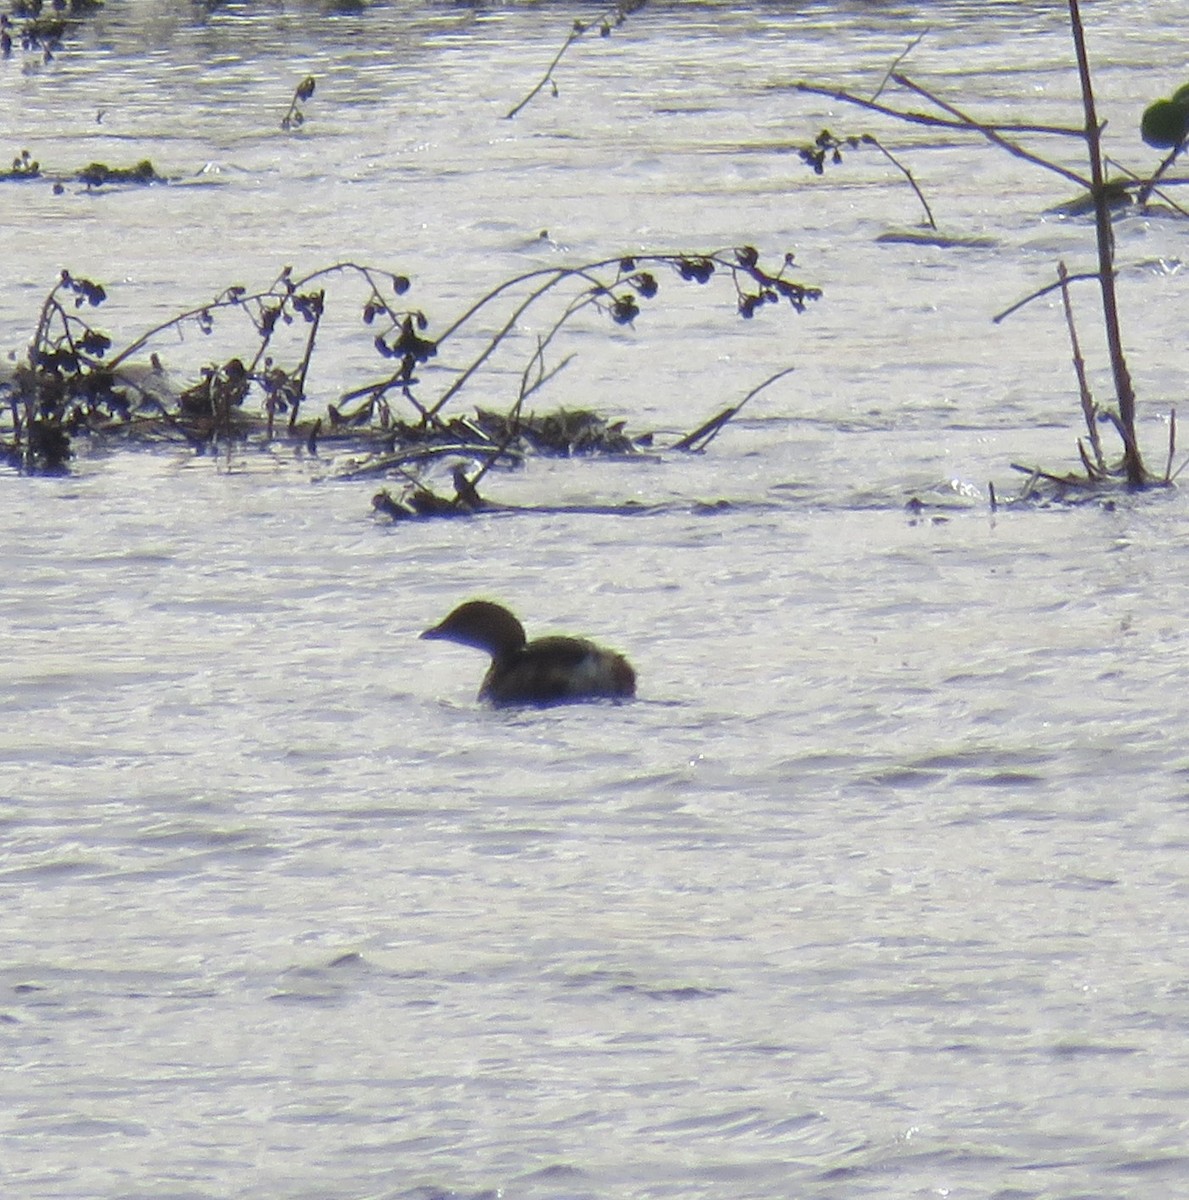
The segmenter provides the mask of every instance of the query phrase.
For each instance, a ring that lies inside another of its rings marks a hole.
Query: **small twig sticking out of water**
[[[1169,428],[1168,453],[1167,457],[1165,475],[1165,483],[1171,482],[1171,470],[1176,448],[1176,409],[1170,409]]]
[[[1189,464],[1189,459],[1186,459],[1177,469],[1167,476],[1166,482],[1173,483],[1185,469]],[[1170,431],[1170,448],[1172,445],[1173,439],[1175,432],[1175,428]],[[1174,427],[1175,425],[1175,409],[1172,414]]]
[[[1097,273],[1085,272],[1073,275],[1067,275],[1064,280],[1059,279],[1036,290],[992,317],[992,322],[997,324],[1003,321],[1034,301],[1043,297],[1056,290],[1064,288],[1067,284],[1073,282],[1096,281],[1098,277]]]
[[[1025,466],[1020,464],[1012,463],[1012,468],[1028,474],[1029,478],[1018,494],[1018,500],[1027,500],[1033,493],[1037,483],[1045,474],[1038,468]],[[1054,476],[1050,478],[1050,482],[1060,482],[1059,477]]]
[[[507,416],[505,437],[491,450],[476,473],[469,477],[459,470],[454,477],[456,495],[473,494],[477,497],[477,485],[489,471],[506,453],[520,435],[520,422],[525,400],[568,365],[575,356],[569,355],[556,366],[546,370],[544,354],[547,345],[577,308],[588,302],[584,300],[579,304],[572,304],[545,337],[538,337],[537,348],[523,371],[518,396]]]
[[[882,93],[890,80],[901,64],[920,44],[930,31],[926,29],[912,41],[908,45],[904,50],[893,62],[881,81],[879,86],[872,95],[871,100],[875,102]]]
[[[931,208],[910,170],[894,156],[872,135],[863,135],[862,139],[864,143],[873,145],[903,174],[915,193],[925,212],[928,225],[936,231],[937,227]]]
[[[522,377],[521,394],[522,398],[526,398],[539,389],[543,387],[564,370],[575,358],[574,354],[567,355],[562,361],[546,369],[542,355],[543,347],[539,345],[531,363],[526,366]],[[530,374],[534,375],[533,380],[529,381]]]
[[[312,76],[306,76],[296,88],[287,112],[281,122],[281,127],[283,131],[299,128],[304,124],[305,118],[300,106],[313,96],[316,86],[316,79]]]
[[[643,7],[645,0],[623,0],[612,6],[591,23],[575,20],[565,40],[539,81],[506,115],[506,119],[515,118],[546,86],[550,87],[554,98],[559,94],[553,75],[556,69],[571,46],[597,24],[601,38],[609,37],[613,28],[621,26],[629,15]]]
[[[812,147],[801,148],[799,152],[802,161],[818,175],[823,175],[827,158],[836,165],[842,163],[842,148],[847,147],[853,150],[864,144],[874,146],[904,175],[923,207],[928,225],[936,231],[937,227],[932,211],[909,169],[903,164],[871,134],[836,136],[828,130],[822,130],[816,138]]]
[[[1017,496],[1017,500],[1026,500],[1036,494],[1036,485],[1041,480],[1057,486],[1061,490],[1079,490],[1086,492],[1093,490],[1097,485],[1096,481],[1072,475],[1061,475],[1012,461],[1009,465],[1011,469],[1029,475],[1028,481]]]
[[[289,410],[288,426],[291,432],[296,426],[300,407],[305,397],[305,384],[320,322],[324,313],[325,291],[319,290],[303,295],[295,291],[288,298],[293,314],[282,310],[280,320],[292,324],[294,313],[301,316],[309,327],[302,358],[296,371],[288,372],[282,367],[275,365],[271,356],[263,358],[263,370],[259,369],[262,356],[272,333],[272,326],[261,330],[262,343],[250,371],[265,393],[269,439],[273,434],[274,413]]]
[[[474,475],[469,477],[459,469],[455,475],[454,481],[456,496],[461,497],[465,494],[478,496],[477,487],[484,477],[509,448],[519,435],[519,426],[525,397],[544,381],[539,373],[544,371],[543,356],[546,340],[539,338],[537,348],[530,363],[523,373],[519,393],[506,419],[506,432],[504,438],[490,452]],[[528,380],[533,361],[538,364],[538,378],[536,384],[530,386]],[[557,331],[555,327],[550,336]]]
[[[700,453],[729,421],[734,418],[753,397],[770,385],[793,372],[796,368],[788,367],[770,376],[748,392],[738,404],[727,408],[681,439],[670,448]]]
[[[319,326],[324,310],[325,292],[320,290],[311,298],[309,310],[303,313],[310,324],[310,329],[303,355],[298,370],[292,378],[296,386],[296,390],[289,423],[290,429],[295,428],[299,405],[305,394],[305,384]]]
[[[1066,321],[1069,333],[1073,357],[1073,363],[1079,386],[1082,409],[1094,455],[1097,472],[1105,476],[1107,470],[1097,426],[1097,410],[1088,382],[1084,360],[1082,356],[1074,319],[1068,285],[1069,277],[1065,262],[1058,263],[1059,282]],[[1093,475],[1095,471],[1088,463],[1087,468],[1089,474]]]

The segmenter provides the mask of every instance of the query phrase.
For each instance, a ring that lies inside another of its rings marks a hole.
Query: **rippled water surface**
[[[407,273],[434,330],[503,278],[547,264],[751,243],[825,290],[818,305],[738,320],[729,283],[663,286],[633,329],[579,325],[540,404],[591,407],[669,442],[788,366],[699,457],[661,452],[640,461],[541,461],[487,478],[488,495],[541,512],[389,526],[371,516],[375,479],[336,481],[340,457],[292,451],[82,450],[65,478],[4,477],[0,731],[0,1031],[4,1195],[26,1197],[998,1197],[1146,1197],[1189,1194],[1188,756],[1184,744],[1189,566],[1182,492],[991,513],[987,484],[1006,496],[1023,481],[1010,464],[1076,465],[1077,401],[1061,311],[1046,300],[997,327],[989,317],[1052,278],[1057,259],[1090,269],[1089,226],[1045,213],[1072,190],[1058,177],[927,127],[895,126],[788,86],[801,78],[871,93],[910,41],[928,31],[901,68],[978,116],[1067,123],[1078,119],[1061,3],[650,4],[607,39],[583,39],[558,69],[559,92],[502,119],[539,76],[582,6],[108,4],[47,66],[19,54],[0,66],[2,150],[28,149],[50,173],[149,159],[174,182],[150,189],[0,184],[2,349],[20,350],[61,267],[106,283],[105,325],[120,341],[227,288],[349,260]],[[475,705],[481,657],[415,636],[466,595],[502,597],[531,628],[585,631],[627,652],[642,680],[636,703],[497,714]],[[1163,462],[1168,408],[1183,394],[1184,222],[1153,214],[1118,220],[1123,302],[1149,460]],[[1169,32],[1187,29],[1180,3],[1086,5],[1112,156],[1140,172],[1153,165],[1136,132],[1143,105],[1185,81]],[[887,161],[864,149],[816,179],[792,150],[823,128],[879,135],[914,171],[953,246],[886,239],[920,222],[918,202]],[[311,378],[312,404],[377,372],[352,317],[327,326]],[[470,403],[506,408],[518,383],[515,357],[475,381]],[[319,80],[300,133],[281,134],[279,116],[305,73]],[[1096,391],[1108,393],[1087,291],[1082,331]],[[184,363],[207,353],[195,337],[158,348]]]

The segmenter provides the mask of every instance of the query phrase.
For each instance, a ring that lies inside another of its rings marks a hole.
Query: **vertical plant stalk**
[[[1114,264],[1114,238],[1101,149],[1101,127],[1098,122],[1090,70],[1078,0],[1069,0],[1070,19],[1078,65],[1085,117],[1085,134],[1091,170],[1091,191],[1095,213],[1100,285],[1106,338],[1119,410],[1119,421],[1124,442],[1124,469],[1129,485],[1140,488],[1148,481],[1135,434],[1135,394],[1123,348],[1119,317]]]
[[[300,405],[305,396],[305,384],[321,319],[324,311],[325,289],[312,295],[313,303],[310,312],[310,328],[301,362],[297,371],[291,378],[295,386],[291,402],[290,418],[288,424],[291,432],[296,426]]]
[[[1099,476],[1104,477],[1108,474],[1097,425],[1095,404],[1088,383],[1085,365],[1076,331],[1068,285],[1069,278],[1066,266],[1062,260],[1058,266],[1061,295],[1072,348],[1073,364],[1078,382],[1083,413]]]

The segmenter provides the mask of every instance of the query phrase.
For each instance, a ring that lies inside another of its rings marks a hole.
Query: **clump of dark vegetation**
[[[1171,469],[1175,446],[1175,413],[1171,422],[1168,461],[1163,472],[1150,472],[1142,458],[1136,432],[1136,398],[1124,350],[1116,286],[1115,247],[1112,226],[1113,213],[1132,198],[1145,203],[1159,178],[1185,146],[1189,134],[1189,84],[1168,100],[1155,102],[1144,115],[1143,137],[1150,144],[1172,152],[1149,179],[1128,172],[1125,177],[1108,178],[1102,146],[1104,124],[1099,120],[1078,0],[1068,0],[1069,19],[1081,90],[1082,122],[1065,126],[982,122],[893,68],[884,80],[929,102],[937,111],[928,113],[897,108],[877,101],[884,85],[869,99],[846,92],[800,83],[799,91],[824,95],[900,121],[978,135],[997,148],[1058,175],[1078,187],[1094,220],[1097,269],[1070,275],[1064,263],[1058,263],[1056,279],[994,318],[1000,321],[1036,299],[1059,289],[1062,296],[1089,445],[1078,441],[1078,453],[1085,474],[1062,475],[1021,467],[1030,477],[1024,496],[1034,499],[1040,482],[1051,484],[1063,495],[1073,488],[1090,489],[1121,483],[1134,489],[1170,483],[1177,473]],[[1113,405],[1101,406],[1090,393],[1075,324],[1069,284],[1089,281],[1098,284],[1101,317],[1115,394]],[[1023,136],[1081,140],[1085,147],[1086,169],[1075,171],[1025,146],[1018,139]],[[827,162],[840,163],[843,149],[876,142],[867,135],[839,138],[824,130],[812,146],[801,151],[801,158],[820,175]],[[1108,460],[1098,430],[1104,424],[1113,427],[1123,444],[1118,461]],[[1170,207],[1184,213],[1164,197]]]
[[[799,313],[821,293],[792,277],[793,255],[771,270],[752,246],[697,254],[654,253],[611,258],[581,266],[539,268],[502,282],[437,332],[426,312],[408,305],[409,277],[353,263],[338,263],[297,279],[288,267],[262,291],[232,286],[209,302],[172,316],[117,350],[93,314],[109,300],[104,286],[63,271],[44,301],[27,352],[0,388],[0,451],[9,463],[31,473],[66,470],[78,438],[102,439],[105,443],[183,441],[199,451],[241,443],[289,440],[313,455],[325,443],[365,455],[341,474],[397,477],[408,495],[392,502],[400,513],[473,512],[484,506],[476,485],[496,464],[515,465],[529,455],[636,454],[649,438],[629,435],[623,423],[586,410],[529,411],[526,404],[568,364],[571,357],[551,358],[562,333],[584,314],[629,327],[661,293],[663,278],[699,285],[728,280],[736,314],[750,319],[763,307],[784,303]],[[383,372],[327,402],[321,415],[307,417],[309,373],[328,306],[328,284],[351,279],[363,293],[354,310]],[[172,385],[157,347],[191,330],[219,345],[222,350],[185,386]],[[460,394],[483,373],[491,382],[497,358],[516,387],[504,412],[487,405],[460,413]],[[678,449],[701,449],[759,388],[676,444]],[[438,462],[453,463],[454,497],[435,500],[422,472]]]
[[[101,0],[53,0],[47,5],[41,0],[12,0],[7,12],[0,13],[0,57],[7,59],[12,56],[14,47],[19,47],[24,53],[39,55],[46,64],[53,61],[73,23],[100,10],[103,6]]]
[[[555,99],[559,94],[555,78],[555,72],[564,57],[574,44],[592,29],[597,29],[602,38],[610,37],[613,29],[621,27],[628,17],[642,8],[647,0],[623,0],[607,9],[592,21],[575,20],[566,38],[538,82],[506,115],[507,119],[515,118],[547,85]]]
[[[0,181],[9,182],[27,181],[39,178],[41,173],[40,163],[32,158],[28,150],[24,149],[18,155],[14,156],[10,171],[0,173]]]
[[[281,130],[288,131],[299,128],[305,123],[305,117],[302,105],[309,101],[316,89],[316,79],[312,76],[307,76],[299,84],[295,90],[288,109],[281,122]]]
[[[11,169],[0,173],[0,182],[26,182],[38,180],[52,183],[55,193],[62,193],[67,183],[81,183],[89,191],[94,188],[116,186],[144,186],[169,182],[168,178],[158,173],[150,160],[145,159],[129,167],[111,167],[101,162],[93,162],[77,171],[62,175],[43,171],[41,163],[33,159],[28,149],[23,149],[12,161]]]
[[[166,178],[158,174],[150,160],[145,159],[128,168],[112,167],[100,162],[94,162],[81,169],[75,176],[78,182],[85,184],[89,189],[109,185],[131,184],[142,185],[167,182]]]

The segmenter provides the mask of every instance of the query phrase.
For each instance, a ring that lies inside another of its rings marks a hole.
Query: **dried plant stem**
[[[316,79],[312,76],[307,76],[300,82],[295,91],[287,111],[281,122],[281,129],[287,131],[294,128],[299,128],[304,122],[304,115],[301,110],[301,104],[309,100],[314,93],[316,86]]]
[[[583,25],[576,23],[571,29],[567,37],[537,84],[510,110],[505,115],[505,119],[511,119],[515,117],[548,85],[552,82],[554,72],[569,49],[586,31]]]
[[[993,144],[1013,155],[1033,164],[1054,172],[1082,187],[1088,188],[1092,185],[1085,177],[1058,164],[1033,153],[1002,135],[1006,127],[988,125],[978,121],[902,74],[892,74],[893,81],[923,97],[954,117],[960,127],[980,134]],[[1070,132],[1053,128],[1037,127],[1026,132]]]
[[[1085,272],[1066,276],[1064,282],[1060,279],[1034,291],[992,317],[992,322],[998,324],[1022,309],[1032,302],[1045,296],[1054,291],[1063,288],[1067,283],[1086,281],[1096,281],[1098,277],[1096,272]]]
[[[1136,196],[1136,203],[1142,206],[1146,204],[1153,193],[1157,191],[1157,184],[1172,166],[1185,148],[1185,141],[1175,146],[1161,163],[1151,177],[1145,181]],[[1183,213],[1185,211],[1174,204],[1174,208]],[[1166,197],[1162,197],[1166,202],[1171,203]]]
[[[1060,290],[1071,344],[1074,368],[1078,382],[1083,414],[1094,456],[1097,471],[1102,475],[1108,473],[1098,432],[1096,407],[1089,387],[1084,360],[1082,356],[1074,319],[1068,284],[1069,280],[1068,272],[1064,262],[1059,262],[1058,269]]]
[[[479,368],[496,350],[516,326],[523,314],[568,273],[563,269],[551,269],[546,273],[549,277],[545,283],[536,288],[516,307],[500,329],[490,338],[482,351],[443,393],[435,403],[426,409],[425,415],[428,420],[434,420],[443,407],[462,389]],[[501,288],[484,298],[439,338],[439,343],[451,334],[474,312],[484,303],[505,289]]]
[[[893,155],[873,135],[864,135],[862,139],[864,143],[874,145],[888,160],[893,166],[903,174],[915,193],[924,210],[929,227],[935,230],[938,228],[931,209],[923,193],[910,170]]]
[[[1114,239],[1101,150],[1101,128],[1097,116],[1090,69],[1078,0],[1069,0],[1069,11],[1081,83],[1085,121],[1085,135],[1091,169],[1091,195],[1094,202],[1099,279],[1106,337],[1119,411],[1119,420],[1125,445],[1124,468],[1129,484],[1138,488],[1146,482],[1146,474],[1135,436],[1135,394],[1122,343],[1114,264]]]
[[[738,404],[728,407],[674,444],[671,448],[677,450],[702,451],[730,420],[734,418],[751,399],[764,389],[793,372],[796,368],[788,367],[768,377],[746,394]]]
[[[799,81],[793,86],[801,92],[817,95],[847,103],[906,123],[959,131],[966,130],[980,132],[984,129],[993,130],[1000,134],[1039,134],[1072,137],[1083,137],[1083,130],[1071,127],[1010,123],[1006,124],[984,125],[969,118],[949,119],[921,112],[900,110],[843,90],[828,88]],[[914,89],[933,101],[934,97],[914,85]],[[902,77],[891,75],[896,82]]]
[[[305,396],[305,384],[319,328],[324,311],[323,304],[325,297],[325,292],[321,290],[318,294],[318,304],[311,322],[302,358],[297,371],[291,376],[295,388],[290,407],[289,429],[293,430],[296,426],[300,405]]]
[[[290,279],[286,272],[270,288],[252,295],[225,293],[218,299],[175,315],[148,330],[107,360],[108,368],[113,370],[167,330],[185,325],[222,309],[240,309],[246,311],[252,303],[269,299],[281,299],[300,292],[316,280],[338,274],[357,274],[365,279],[374,292],[379,292],[376,276],[393,277],[374,268],[347,261],[342,261],[317,270],[279,290],[282,282]]]
[[[592,21],[575,20],[566,38],[538,82],[514,107],[505,114],[505,119],[513,119],[547,86],[552,85],[556,96],[557,92],[553,79],[555,71],[572,45],[593,27],[599,27],[604,37],[608,35],[613,24],[621,25],[629,15],[643,6],[644,0],[623,0],[607,9]]]
[[[1096,481],[1089,479],[1082,479],[1073,475],[1064,476],[1022,464],[1013,462],[1009,464],[1012,470],[1030,475],[1029,482],[1021,492],[1021,497],[1027,497],[1032,491],[1037,481],[1042,479],[1048,482],[1066,487],[1089,489],[1096,486]]]
[[[897,56],[886,72],[879,86],[872,95],[871,100],[875,102],[882,93],[900,65],[924,39],[930,31],[926,29],[910,42],[901,54]]]
[[[1107,160],[1109,165],[1128,177],[1136,186],[1135,203],[1140,206],[1145,205],[1153,194],[1157,196],[1173,211],[1184,217],[1189,217],[1189,211],[1172,199],[1168,192],[1157,187],[1156,183],[1165,169],[1165,163],[1170,164],[1173,160],[1171,155],[1150,179],[1145,180],[1123,164],[1113,160]],[[1176,153],[1180,152],[1179,147]]]

